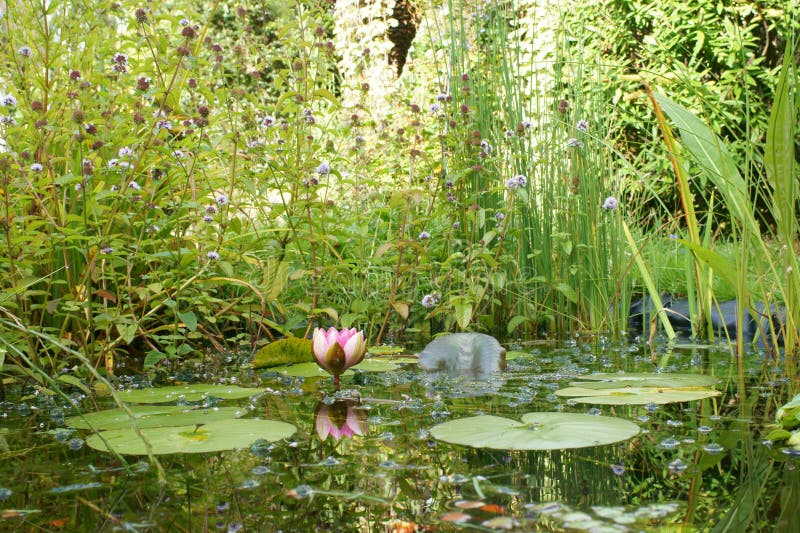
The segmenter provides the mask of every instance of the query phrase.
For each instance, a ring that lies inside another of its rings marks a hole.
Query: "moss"
[[[313,342],[308,339],[294,337],[290,337],[275,341],[259,349],[256,353],[253,362],[255,368],[269,367],[287,364],[310,362],[314,360],[312,348]]]

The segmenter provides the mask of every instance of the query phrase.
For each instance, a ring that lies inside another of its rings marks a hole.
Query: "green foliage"
[[[309,339],[290,337],[291,338],[280,339],[265,346],[257,350],[253,360],[253,367],[257,368],[278,366],[279,365],[302,363],[313,361],[313,351],[312,353],[313,342]]]

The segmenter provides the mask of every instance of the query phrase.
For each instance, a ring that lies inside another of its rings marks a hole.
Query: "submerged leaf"
[[[319,377],[327,377],[330,375],[315,363],[311,362],[291,365],[283,365],[269,369],[292,377],[304,377],[308,378]],[[386,372],[398,369],[398,364],[386,359],[380,358],[371,358],[365,359],[355,367],[360,371],[367,372]],[[353,370],[348,370],[340,375],[345,376],[354,374]]]

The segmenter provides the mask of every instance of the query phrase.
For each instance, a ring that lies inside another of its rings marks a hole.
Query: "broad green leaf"
[[[153,454],[196,453],[205,453],[246,448],[258,440],[277,441],[287,438],[296,432],[296,427],[284,422],[268,420],[246,419],[233,419],[212,422],[202,425],[190,425],[171,427],[145,428],[141,430],[141,434],[150,444]],[[86,439],[87,445],[101,451],[109,451],[109,446],[114,452],[124,455],[146,455],[148,451],[142,438],[133,429],[115,429],[93,435]]]
[[[270,370],[284,374],[293,377],[304,377],[309,378],[330,376],[327,372],[318,366],[315,362],[289,365],[283,365],[270,368]],[[392,361],[381,358],[370,358],[364,360],[353,368],[357,369],[364,372],[385,372],[397,369],[398,365]],[[340,375],[344,376],[352,375],[355,372],[351,368]]]
[[[528,317],[520,315],[515,315],[517,316],[512,317],[507,326],[507,333],[510,334],[516,330],[520,325],[528,321]]]
[[[709,127],[689,110],[661,94],[653,95],[664,111],[669,116],[679,129],[683,143],[691,153],[706,175],[724,196],[727,207],[743,228],[757,229],[751,208],[745,183],[740,174],[734,158],[723,143]]]
[[[178,426],[200,424],[205,424],[215,421],[239,418],[249,412],[245,409],[238,407],[219,407],[207,409],[192,409],[185,406],[168,406],[134,405],[129,408],[133,414],[138,428]],[[110,409],[67,418],[65,422],[67,426],[77,429],[90,429],[99,430],[122,429],[131,428],[131,421],[127,411],[120,408]]]
[[[678,242],[685,247],[691,250],[697,258],[709,265],[713,270],[729,283],[736,287],[737,284],[737,273],[735,263],[728,259],[720,253],[697,244],[680,238]]]
[[[590,382],[570,382],[571,386],[597,389],[610,388],[618,388],[623,386],[652,387],[702,387],[714,385],[720,381],[717,377],[700,374],[652,373],[598,373],[581,376],[580,379]]]
[[[784,238],[784,242],[790,242],[794,239],[797,227],[796,208],[798,197],[797,179],[795,172],[795,158],[794,111],[792,85],[798,83],[794,71],[790,45],[787,41],[783,63],[777,88],[775,92],[766,136],[765,163],[768,178],[773,187],[773,205],[772,213],[778,223],[779,235]]]
[[[632,422],[618,418],[583,414],[542,412],[524,414],[521,421],[490,415],[477,416],[448,421],[433,427],[430,435],[446,442],[480,448],[507,450],[550,450],[579,448],[609,444],[626,440],[638,434],[640,428]]]
[[[594,389],[586,387],[569,387],[555,391],[556,396],[569,398],[573,402],[609,405],[629,405],[664,404],[691,401],[718,396],[721,392],[701,387],[670,388],[664,387],[621,386],[617,388],[607,389]]]
[[[271,367],[282,365],[310,362],[314,361],[313,350],[313,340],[294,337],[288,337],[290,338],[280,339],[265,346],[259,349],[256,353],[253,360],[252,366],[256,368]]]
[[[116,324],[117,330],[120,336],[126,344],[131,344],[136,336],[137,329],[137,325],[134,323],[120,323],[122,322]]]
[[[190,331],[196,331],[198,322],[197,317],[193,311],[186,312],[179,312],[178,317]]]
[[[77,377],[73,375],[67,374],[63,374],[58,376],[57,380],[74,386],[76,387],[85,393],[91,395],[91,390],[82,380]]]
[[[569,284],[563,283],[558,283],[555,287],[567,300],[574,304],[578,304],[578,297],[577,293]]]
[[[264,389],[239,387],[231,385],[194,384],[190,385],[179,385],[156,388],[134,389],[121,391],[117,394],[122,401],[130,403],[142,403],[146,404],[174,402],[180,400],[190,402],[199,401],[208,397],[223,399],[239,399],[254,396],[261,393]]]
[[[473,308],[471,304],[462,300],[459,300],[453,304],[454,308],[455,316],[457,323],[462,330],[466,329],[472,320]]]

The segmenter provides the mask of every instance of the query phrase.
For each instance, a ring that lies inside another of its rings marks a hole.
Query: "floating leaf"
[[[663,387],[626,387],[594,389],[585,387],[570,387],[554,392],[558,397],[569,397],[573,402],[609,405],[645,405],[650,403],[661,404],[684,402],[702,399],[720,395],[719,391],[698,387],[675,388]]]
[[[401,353],[404,351],[404,348],[399,346],[393,346],[382,345],[378,346],[370,346],[367,351],[371,354],[376,356],[385,355],[393,355]]]
[[[315,363],[311,362],[292,365],[283,365],[269,369],[292,377],[303,377],[307,378],[320,377],[326,377],[330,375]],[[390,360],[375,358],[370,358],[364,360],[354,368],[364,372],[386,372],[398,369],[398,364]],[[343,376],[352,375],[354,370],[348,370],[341,375]]]
[[[180,399],[190,402],[198,401],[208,397],[223,399],[239,399],[249,397],[261,393],[264,389],[239,387],[228,385],[198,384],[171,386],[157,388],[135,389],[118,392],[118,396],[122,401],[130,403],[142,403],[146,404],[175,402]]]
[[[170,406],[134,405],[129,408],[134,415],[137,427],[142,428],[204,424],[214,421],[237,418],[247,413],[244,409],[237,407],[222,407],[210,409],[188,409],[184,406]],[[127,412],[120,408],[116,408],[86,414],[82,417],[78,416],[69,417],[65,421],[67,426],[78,429],[84,429],[105,430],[131,428],[130,418]]]
[[[201,426],[192,425],[173,427],[145,428],[140,431],[150,444],[154,454],[194,453],[203,453],[246,448],[257,440],[277,441],[289,437],[296,431],[296,427],[284,422],[268,420],[244,419],[235,419],[212,422]],[[100,451],[108,451],[109,447],[118,453],[125,455],[147,455],[147,450],[144,441],[137,433],[130,429],[116,429],[102,432],[91,436],[85,441],[89,446]]]
[[[699,374],[644,373],[599,373],[582,376],[580,378],[594,383],[580,382],[571,382],[570,386],[594,389],[629,387],[665,387],[669,388],[688,387],[704,387],[714,385],[719,381],[717,377]]]
[[[431,435],[440,440],[473,447],[507,450],[546,450],[578,448],[601,445],[627,440],[639,433],[639,427],[632,422],[618,418],[583,414],[538,412],[523,414],[522,422],[489,414],[449,421],[431,428]]]

